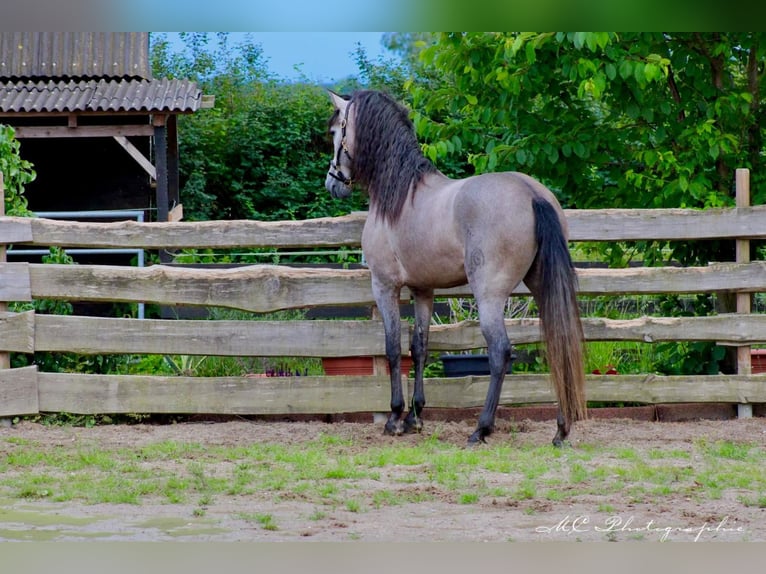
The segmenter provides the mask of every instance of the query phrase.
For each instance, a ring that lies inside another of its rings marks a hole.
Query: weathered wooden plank
[[[766,262],[759,261],[746,264],[732,263],[717,263],[704,267],[649,267],[618,269],[577,269],[579,286],[578,293],[584,295],[656,294],[665,293],[692,293],[718,291],[729,291],[752,292],[763,291],[766,286]],[[442,297],[466,297],[473,296],[468,285],[449,289],[437,290],[436,295]],[[529,295],[528,289],[522,283],[513,293],[517,295]]]
[[[257,312],[306,307],[338,305],[368,305],[373,303],[369,270],[299,269],[282,266],[258,265],[232,269],[198,269],[169,267],[160,265],[143,268],[113,266],[33,264],[29,267],[32,294],[36,297],[71,300],[145,302],[168,304],[232,307]],[[598,269],[579,270],[580,295],[682,293],[721,291],[766,291],[766,262],[754,262],[748,264],[722,263],[704,267],[682,268]],[[466,287],[437,291],[437,295],[444,297],[471,296],[470,288]],[[23,292],[0,284],[0,299],[8,293],[20,295],[7,300],[25,300]],[[12,272],[6,266],[26,264],[0,264],[0,279]],[[522,286],[514,293],[522,295],[529,292]],[[401,300],[406,301],[410,295],[404,289]]]
[[[14,128],[15,132],[15,137],[19,139],[36,138],[69,138],[92,137],[110,137],[115,135],[128,136],[149,136],[153,135],[152,126],[148,125],[127,125],[93,126],[79,126],[74,128],[66,126],[17,126]]]
[[[34,353],[35,314],[32,310],[24,313],[0,312],[0,350],[9,352]]]
[[[0,369],[0,417],[35,414],[39,413],[37,368],[34,366],[14,369]]]
[[[268,378],[243,377],[207,378],[100,375],[89,375],[62,373],[39,373],[40,411],[63,412],[86,414],[109,413],[161,413],[250,414],[331,413],[377,411],[388,411],[390,400],[389,378],[384,376],[348,377],[290,377]]]
[[[605,376],[587,375],[587,397],[588,401],[619,402],[635,402],[651,404],[664,403],[697,402],[766,403],[766,375],[741,376],[737,375],[695,376],[662,376],[646,375]],[[489,376],[476,377],[425,379],[426,404],[431,407],[464,408],[483,406],[489,383]],[[551,389],[547,375],[532,375],[520,374],[506,377],[499,402],[504,405],[555,402],[555,395]]]
[[[366,213],[353,213],[347,216],[320,218],[298,221],[273,222],[244,220],[189,222],[164,222],[142,223],[134,221],[112,222],[76,222],[36,218],[31,220],[33,244],[73,247],[112,248],[138,248],[155,249],[273,247],[285,248],[359,246]],[[20,218],[7,217],[7,225],[15,224]]]
[[[383,329],[381,321],[225,321],[144,320],[73,316],[35,315],[31,313],[0,315],[0,335],[4,336],[3,344],[11,351],[26,352],[41,351],[63,351],[87,354],[110,353],[132,354],[136,353],[239,356],[293,356],[314,357],[383,355],[385,351]],[[646,317],[630,320],[583,318],[586,339],[592,341],[710,341],[734,345],[766,341],[766,316],[728,314],[708,317]],[[477,321],[465,321],[457,324],[431,326],[429,348],[433,351],[454,351],[479,348],[486,346]],[[538,319],[507,319],[505,328],[514,344],[538,343],[541,339]],[[407,324],[402,324],[401,351],[407,352],[410,342],[410,331]]]
[[[111,353],[128,354],[178,354],[189,355],[326,357],[385,355],[385,342],[382,321],[212,321],[132,319],[69,316],[37,315],[35,349],[39,351],[63,351],[87,354]],[[402,324],[402,352],[409,350],[409,328]]]
[[[32,241],[33,237],[31,222],[31,218],[9,217],[0,217],[0,244],[7,244],[22,243]]]
[[[649,342],[672,341],[713,341],[723,344],[737,345],[741,344],[766,342],[766,315],[721,314],[716,316],[694,317],[644,317],[627,320],[616,320],[601,318],[582,318],[586,341],[632,341]],[[471,320],[457,323],[431,326],[429,338],[429,349],[435,351],[452,351],[481,348],[486,346],[478,321]],[[535,319],[507,319],[505,323],[508,336],[514,344],[538,343],[541,339],[539,321]]]
[[[149,302],[170,305],[220,306],[258,312],[270,312],[283,309],[333,305],[366,305],[373,301],[368,270],[297,269],[282,266],[258,265],[232,269],[203,269],[181,268],[158,265],[145,268],[122,267],[118,266],[32,264],[30,268],[32,291],[35,297],[68,300]]]
[[[628,241],[651,240],[686,240],[732,238],[766,238],[766,205],[747,208],[729,208],[698,210],[688,209],[615,209],[593,210],[565,210],[570,234],[570,239],[574,241]]]
[[[25,262],[17,263],[0,263],[0,301],[10,302],[11,301],[32,301],[32,293],[29,268],[29,264]]]
[[[644,317],[627,320],[615,320],[596,318],[584,318],[583,323],[586,339],[597,341],[640,341],[649,343],[663,341],[714,341],[721,344],[738,345],[746,343],[759,343],[766,342],[766,315],[758,314],[742,314],[732,313],[712,316],[694,317]]]
[[[38,373],[39,411],[82,413],[180,413],[233,414],[315,414],[353,412],[386,412],[389,407],[389,382],[386,376],[348,377],[301,377],[267,378],[235,377],[211,378],[165,377],[118,375],[89,375],[66,373]],[[587,376],[588,401],[624,401],[646,403],[707,402],[766,403],[766,375],[744,376],[731,375],[666,377],[651,375],[628,376]],[[469,408],[483,405],[488,385],[488,377],[466,377],[451,379],[427,379],[425,391],[428,406],[444,408]],[[555,402],[546,375],[513,375],[506,378],[500,402],[505,405]]]
[[[358,212],[346,216],[299,221],[271,222],[237,220],[233,221],[151,223],[124,222],[110,223],[67,222],[42,219],[33,220],[33,241],[37,244],[76,247],[111,247],[120,248],[141,247],[149,249],[170,248],[233,248],[246,246],[257,247],[300,247],[359,246],[366,212]],[[766,205],[747,208],[731,208],[702,210],[680,209],[650,209],[564,210],[568,219],[571,239],[577,241],[678,240],[728,238],[766,238]],[[10,225],[18,218],[7,218]]]

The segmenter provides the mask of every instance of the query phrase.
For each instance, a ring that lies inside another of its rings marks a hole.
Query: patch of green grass
[[[704,454],[709,457],[740,461],[746,461],[754,459],[758,459],[763,460],[764,454],[761,448],[748,443],[736,443],[729,441],[718,441],[710,445],[703,443],[700,445]]]
[[[570,481],[573,483],[580,483],[586,481],[588,478],[589,474],[586,468],[582,464],[578,463],[573,463],[570,467]]]
[[[328,516],[326,512],[317,509],[309,516],[309,520],[315,521],[319,521],[324,519]]]
[[[745,506],[766,507],[766,456],[762,445],[732,441],[697,441],[685,449],[656,447],[643,451],[640,446],[624,447],[578,444],[575,448],[557,449],[548,445],[515,447],[506,443],[471,449],[449,443],[432,434],[414,442],[364,448],[348,438],[327,433],[304,443],[206,447],[196,442],[164,441],[131,448],[101,448],[84,440],[74,445],[46,447],[31,441],[4,439],[0,459],[0,496],[57,501],[140,504],[148,500],[170,504],[195,503],[200,514],[219,497],[255,494],[276,501],[296,498],[318,507],[315,520],[325,517],[322,507],[343,508],[352,512],[444,498],[471,505],[488,498],[521,501],[540,499],[565,502],[583,495],[613,495],[615,499],[652,502],[679,494],[703,500],[720,498],[730,492]],[[598,507],[600,512],[614,512],[614,507],[605,503]],[[396,487],[369,485],[380,480]]]
[[[480,497],[478,493],[462,493],[458,498],[458,502],[465,505],[478,503]]]
[[[353,513],[357,513],[361,511],[361,504],[358,500],[354,499],[350,499],[345,501],[345,507],[348,511]]]
[[[241,519],[250,522],[256,523],[260,525],[262,529],[270,531],[275,531],[279,529],[272,514],[264,513],[239,513],[237,516]]]
[[[513,494],[512,497],[517,500],[529,500],[535,498],[537,495],[537,489],[535,484],[533,480],[525,479],[519,486]]]

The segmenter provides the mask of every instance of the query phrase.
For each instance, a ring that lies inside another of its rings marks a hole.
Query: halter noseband
[[[345,113],[340,123],[341,129],[341,141],[337,151],[335,161],[331,160],[328,175],[347,186],[352,185],[353,181],[351,177],[346,177],[340,169],[341,153],[345,153],[349,160],[353,162],[353,159],[349,152],[346,140],[346,133],[349,110],[351,102],[349,100],[349,104],[346,107]]]

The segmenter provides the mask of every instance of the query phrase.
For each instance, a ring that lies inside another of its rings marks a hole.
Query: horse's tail
[[[539,302],[542,334],[546,342],[548,362],[552,381],[567,429],[576,421],[587,418],[583,356],[583,333],[576,293],[578,283],[574,266],[569,252],[567,240],[557,213],[553,206],[543,198],[535,197],[533,201],[536,239],[538,247],[537,264],[540,271],[539,280]]]

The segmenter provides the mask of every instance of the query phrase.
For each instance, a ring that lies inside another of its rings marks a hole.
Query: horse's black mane
[[[355,92],[351,98],[354,130],[353,163],[352,171],[354,179],[368,190],[376,215],[392,223],[398,221],[410,188],[415,188],[426,174],[436,172],[436,168],[422,153],[407,109],[395,101],[391,96],[378,91],[364,90]]]

